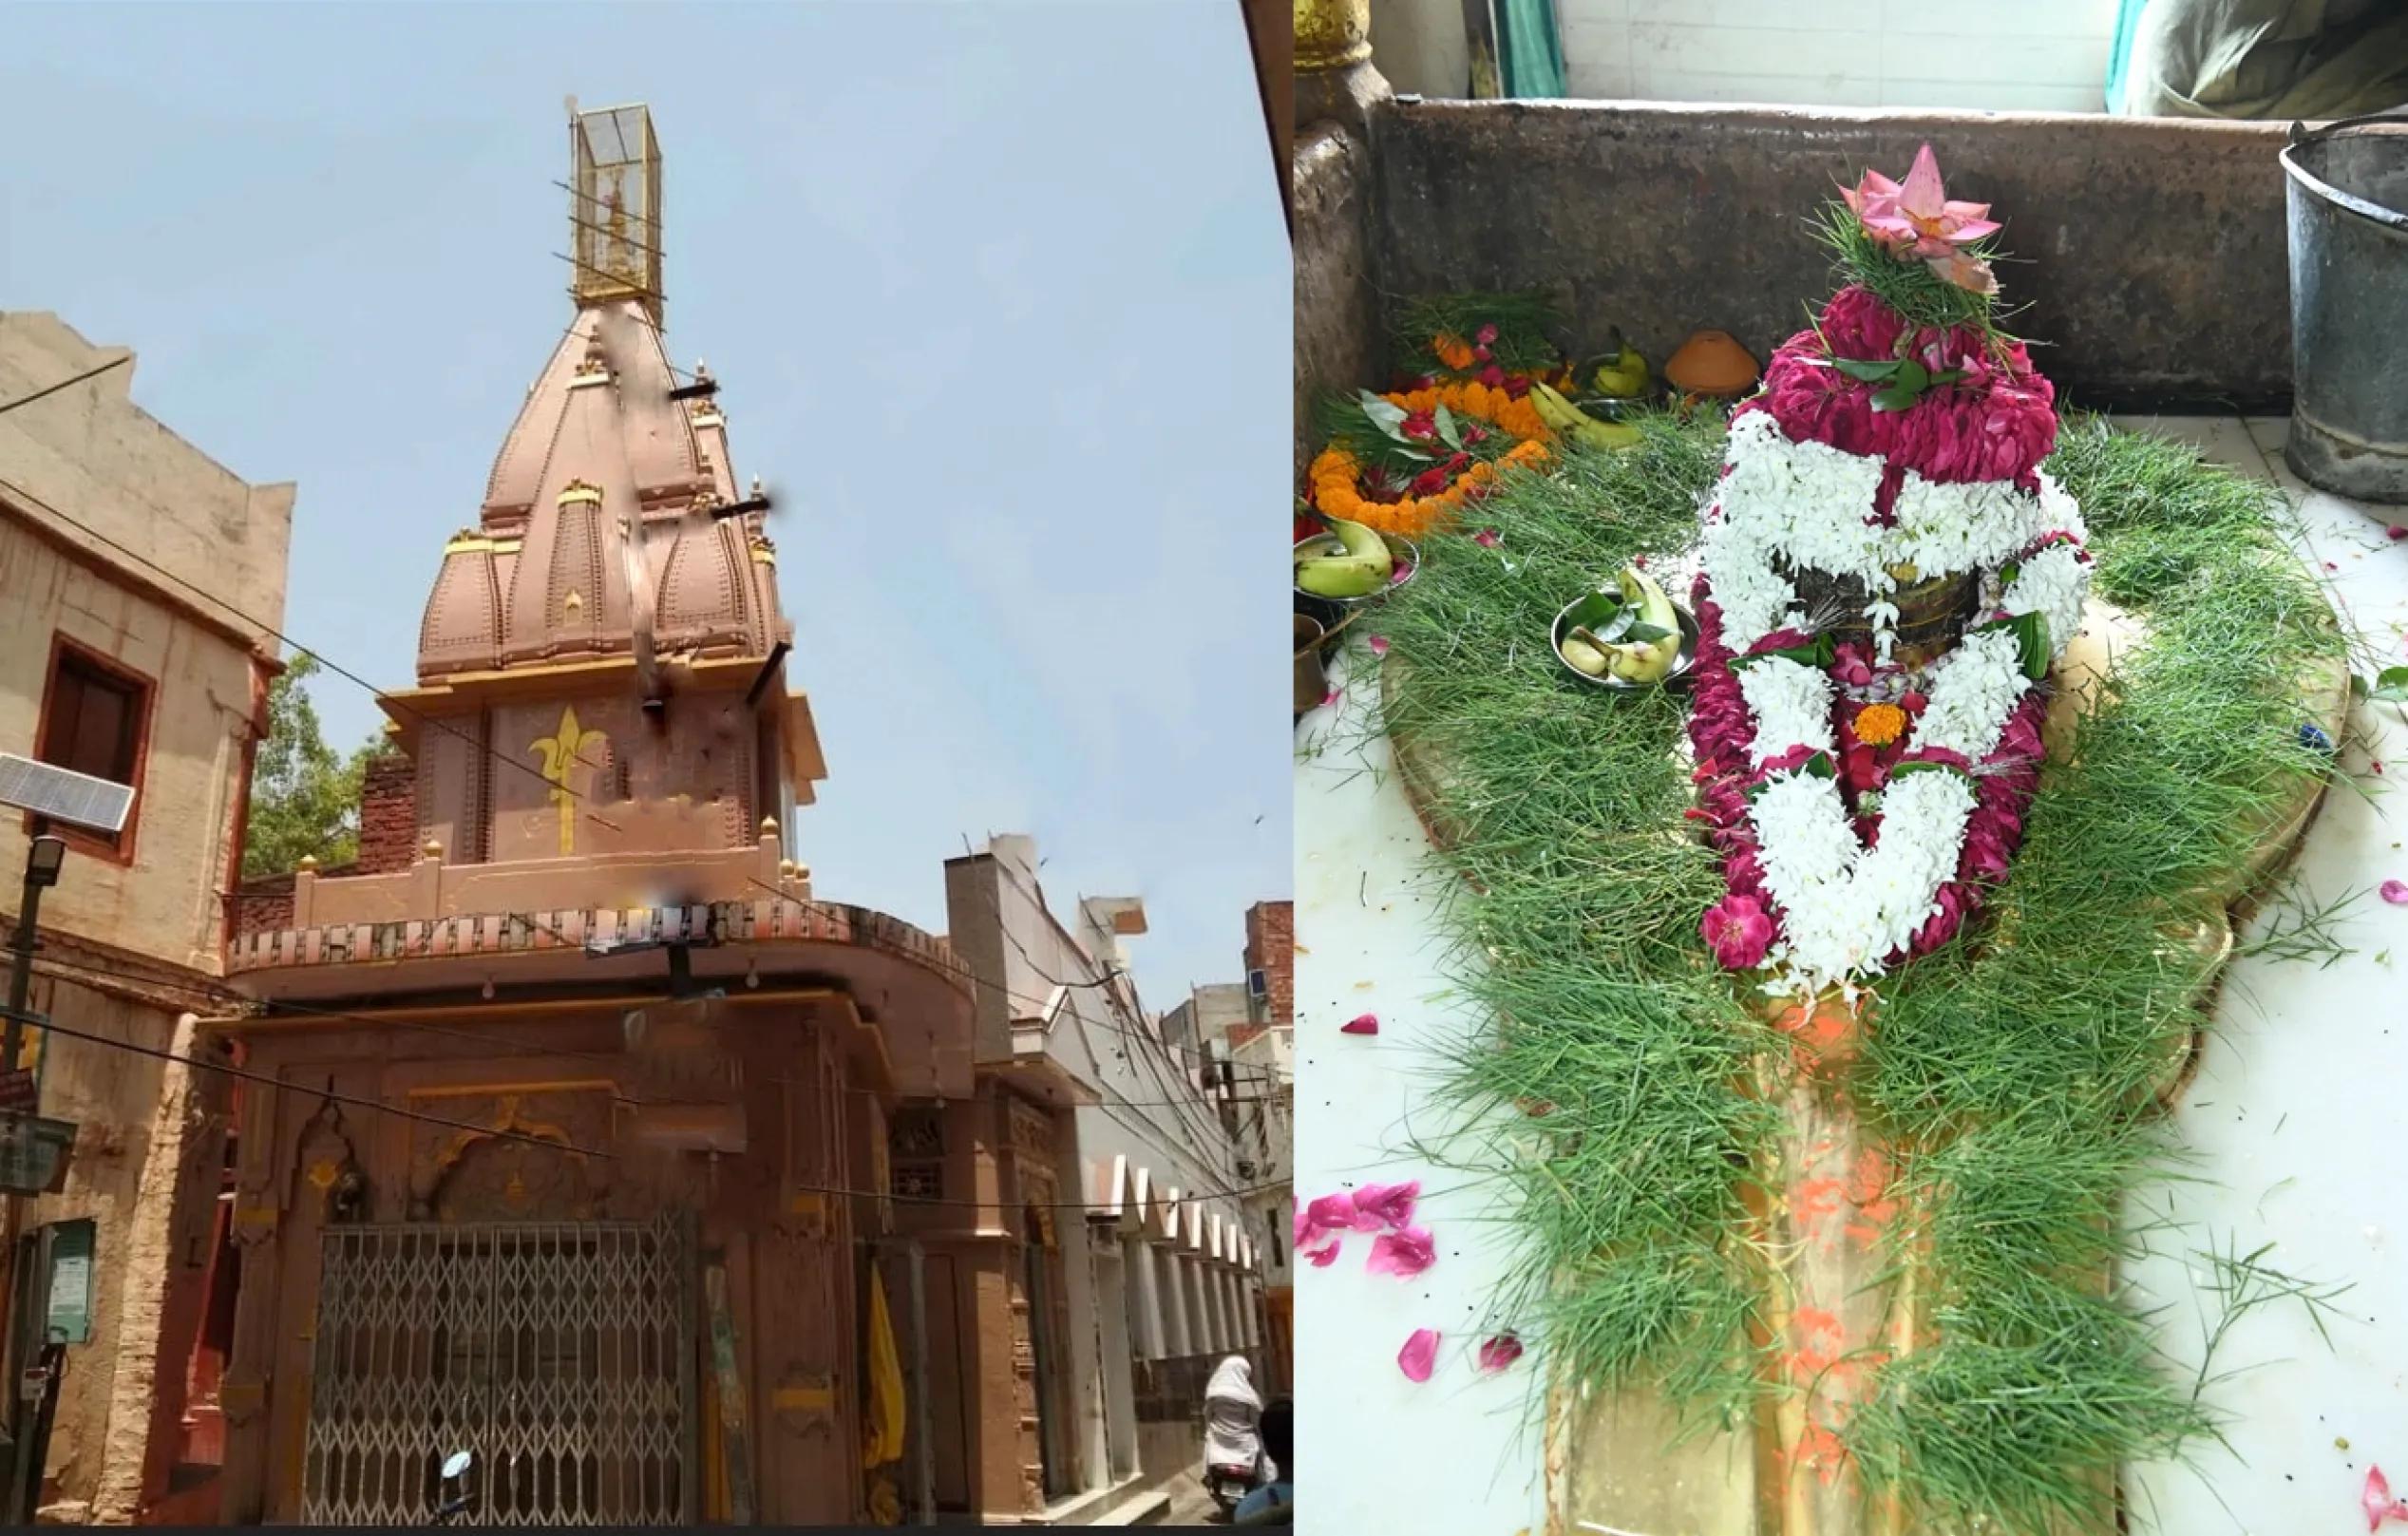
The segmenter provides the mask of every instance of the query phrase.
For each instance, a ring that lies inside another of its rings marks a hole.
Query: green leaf
[[[2377,673],[2366,696],[2375,702],[2408,702],[2408,666],[2397,666],[2384,669]]]
[[[1877,412],[1883,412],[1903,410],[1912,406],[1918,397],[1915,391],[1907,389],[1902,385],[1893,384],[1874,393],[1871,400],[1871,408]]]
[[[1922,364],[1911,359],[1899,362],[1894,377],[1896,385],[1913,394],[1919,394],[1931,384],[1931,375]]]
[[[1367,419],[1389,435],[1402,438],[1401,428],[1409,413],[1402,408],[1366,389],[1358,391],[1360,406]]]
[[[1458,427],[1453,415],[1445,404],[1441,403],[1434,408],[1434,418],[1435,429],[1441,441],[1454,451],[1464,451]]]
[[[1633,621],[1621,633],[1621,638],[1626,642],[1651,644],[1670,637],[1677,632],[1641,621]]]
[[[1881,382],[1897,378],[1903,362],[1896,359],[1874,361],[1834,357],[1831,365],[1849,377],[1868,382]]]

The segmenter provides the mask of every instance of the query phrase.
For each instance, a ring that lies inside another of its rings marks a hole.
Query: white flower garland
[[[1757,766],[1800,745],[1826,753],[1835,747],[1831,720],[1834,689],[1828,673],[1783,656],[1767,655],[1739,670],[1737,675],[1743,696],[1756,725],[1750,753]]]
[[[2046,622],[2048,640],[2053,657],[2061,652],[2079,628],[2089,588],[2090,571],[2077,546],[2057,543],[2020,562],[2017,576],[2001,596],[2000,606],[2010,614],[2040,613]]]
[[[2006,721],[2032,683],[2023,671],[2019,639],[2010,630],[1987,630],[1967,635],[1959,647],[1935,664],[1928,706],[1914,730],[1916,746],[1958,752],[1977,764],[1996,749]]]
[[[1767,412],[1750,412],[1732,426],[1727,474],[1708,513],[1701,554],[1728,648],[1738,656],[1778,628],[1803,626],[1805,616],[1783,565],[1816,569],[1863,583],[1880,661],[1887,663],[1898,617],[1891,569],[1912,566],[1921,579],[1997,567],[2050,531],[2087,534],[2075,501],[2043,473],[2036,496],[2003,482],[1940,485],[1907,470],[1887,529],[1868,521],[1886,464],[1880,457],[1847,454],[1817,442],[1791,443]],[[1858,840],[1837,781],[1800,768],[1775,774],[1757,791],[1749,812],[1769,893],[1782,909],[1784,939],[1768,956],[1774,990],[1811,993],[1881,972],[1940,909],[1937,893],[1955,874],[1977,796],[1965,776],[1943,769],[1895,775],[1883,792],[1880,842],[1868,850]],[[2032,685],[2012,630],[1976,632],[1932,669],[1915,745],[1957,751],[1977,766],[1996,750],[2007,721]],[[1798,746],[1831,751],[1834,685],[1825,671],[1769,655],[1737,671],[1753,730],[1752,757],[1758,766]],[[2090,575],[2076,547],[2056,545],[2025,561],[2002,596],[2007,613],[2043,615],[2053,659],[2078,626]]]

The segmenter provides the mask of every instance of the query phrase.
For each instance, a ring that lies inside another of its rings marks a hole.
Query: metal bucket
[[[2408,117],[2348,118],[2313,129],[2295,123],[2281,156],[2286,185],[2295,404],[2285,453],[2287,464],[2308,484],[2344,497],[2385,503],[2408,503]]]

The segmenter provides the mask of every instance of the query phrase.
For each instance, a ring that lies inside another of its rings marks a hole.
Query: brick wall
[[[1245,964],[1248,971],[1262,970],[1266,975],[1269,992],[1268,1021],[1279,1024],[1293,1024],[1293,985],[1294,913],[1290,901],[1258,902],[1246,915]]]
[[[230,938],[237,939],[257,932],[280,930],[293,926],[294,875],[290,872],[243,882],[235,892],[231,901]]]
[[[412,759],[400,752],[388,752],[368,763],[362,781],[358,858],[352,872],[360,874],[386,874],[408,869],[415,860],[420,842],[415,805],[415,766]]]

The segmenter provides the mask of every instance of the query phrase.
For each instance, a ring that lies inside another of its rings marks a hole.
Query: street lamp
[[[28,887],[47,888],[56,885],[66,854],[66,842],[56,836],[41,835],[32,839],[29,845],[25,880]]]

